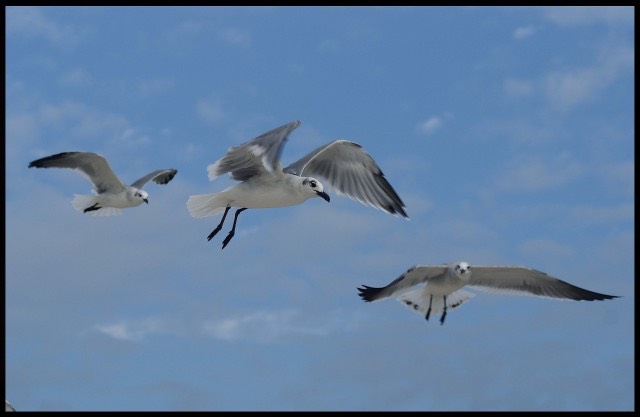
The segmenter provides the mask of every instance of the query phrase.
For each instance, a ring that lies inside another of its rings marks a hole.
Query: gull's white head
[[[311,177],[304,177],[301,184],[304,193],[312,197],[320,197],[329,202],[330,198],[328,194],[324,192],[324,189],[322,183],[316,179]]]
[[[143,202],[148,204],[148,201],[149,195],[146,191],[132,187],[131,188],[128,193],[129,194],[129,198],[134,204],[139,205]]]
[[[470,265],[466,262],[459,262],[455,264],[454,263],[453,273],[459,278],[465,277],[468,279],[471,275],[471,269]]]

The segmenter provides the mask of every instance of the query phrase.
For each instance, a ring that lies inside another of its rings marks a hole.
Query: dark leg
[[[223,250],[230,241],[234,235],[235,234],[235,230],[238,217],[241,212],[247,209],[248,208],[240,208],[235,212],[233,225],[231,230],[226,238],[224,239],[222,248]]]
[[[207,238],[208,241],[210,241],[221,229],[224,222],[226,218],[227,214],[231,207],[227,206],[220,222],[215,229],[211,232]]]
[[[96,211],[100,209],[102,207],[97,207],[98,203],[95,203],[95,204],[83,210],[84,213],[86,213],[90,211]]]
[[[432,304],[433,294],[431,294],[430,299],[429,307],[428,308],[425,318],[428,322],[430,316]]]
[[[443,297],[444,301],[443,313],[440,320],[441,325],[443,325],[445,320],[446,314],[447,314],[446,295]]]

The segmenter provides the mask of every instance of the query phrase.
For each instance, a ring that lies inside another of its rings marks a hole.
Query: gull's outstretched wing
[[[140,189],[144,188],[143,187],[148,181],[153,180],[155,183],[163,185],[171,181],[178,171],[175,169],[164,169],[162,170],[157,170],[146,175],[135,181],[131,186]]]
[[[576,300],[586,300],[591,301],[617,298],[619,297],[593,292],[573,285],[540,271],[522,266],[471,266],[471,277],[468,285],[487,291],[509,294],[531,295],[554,298]]]
[[[93,183],[96,193],[100,194],[106,192],[119,192],[125,188],[123,183],[118,179],[105,158],[97,154],[89,152],[64,152],[32,161],[28,167],[47,168],[70,168],[76,170],[82,174]]]
[[[404,210],[405,205],[384,176],[381,170],[373,159],[359,144],[345,140],[336,140],[316,149],[304,157],[285,168],[285,172],[301,176],[321,177],[340,194],[345,195],[366,205],[370,205],[386,212],[408,218]]]
[[[226,154],[214,163],[208,166],[208,174],[210,181],[221,175],[228,172],[232,178],[239,181],[243,181],[260,174],[281,172],[282,169],[279,161],[283,146],[289,134],[302,123],[296,120],[267,132],[248,142],[235,147],[230,148]]]
[[[448,268],[448,265],[431,266],[417,265],[410,268],[405,272],[385,287],[376,288],[363,285],[362,288],[358,288],[359,294],[363,300],[368,302],[375,301],[391,297],[396,297],[407,291],[416,285],[424,283],[435,277],[445,274]]]

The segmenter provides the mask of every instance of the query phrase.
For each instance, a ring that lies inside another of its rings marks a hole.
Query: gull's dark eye
[[[316,185],[316,181],[311,180],[310,182],[310,186],[313,188],[315,188],[317,184]]]

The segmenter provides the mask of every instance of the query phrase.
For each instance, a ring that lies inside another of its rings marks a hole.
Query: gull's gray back
[[[282,148],[289,134],[300,125],[301,122],[297,120],[274,129],[261,135],[250,141],[236,147],[230,148],[226,154],[208,168],[209,178],[213,179],[218,176],[228,172],[234,180],[244,181],[256,175],[260,175],[266,173],[273,173],[282,170],[280,163],[280,156],[282,152]]]

